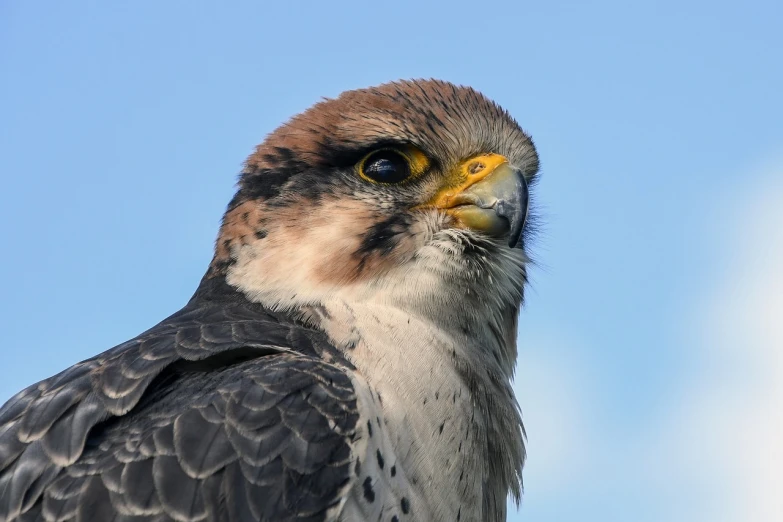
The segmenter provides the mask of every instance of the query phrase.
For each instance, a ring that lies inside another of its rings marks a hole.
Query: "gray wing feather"
[[[20,392],[0,409],[0,521],[113,521],[117,522],[178,521],[312,521],[334,519],[353,481],[353,445],[357,437],[358,416],[356,398],[348,370],[352,368],[319,333],[237,306],[187,309],[136,338]]]

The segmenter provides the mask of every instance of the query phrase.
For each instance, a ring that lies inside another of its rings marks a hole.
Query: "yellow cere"
[[[453,198],[471,186],[485,178],[497,169],[501,165],[508,163],[508,160],[502,155],[491,153],[476,156],[462,162],[447,176],[448,180],[443,189],[439,191],[430,203],[430,205],[440,208],[450,208],[453,204]]]

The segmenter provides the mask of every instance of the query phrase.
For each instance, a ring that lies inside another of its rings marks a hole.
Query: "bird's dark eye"
[[[400,152],[390,149],[383,149],[370,154],[358,165],[360,174],[365,178],[377,183],[392,184],[401,182],[409,178],[412,174],[410,162],[408,158]]]

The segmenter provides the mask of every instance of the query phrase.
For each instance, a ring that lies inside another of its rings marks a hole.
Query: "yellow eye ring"
[[[356,166],[357,171],[362,178],[373,183],[390,185],[401,183],[421,174],[428,167],[429,162],[424,154],[413,146],[408,146],[403,149],[388,147],[375,150],[366,155]]]

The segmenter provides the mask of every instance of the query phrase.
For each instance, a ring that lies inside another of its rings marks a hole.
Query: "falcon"
[[[217,236],[213,260],[187,305],[142,334],[18,393],[0,409],[0,521],[220,521],[505,521],[508,495],[519,501],[525,449],[521,415],[510,384],[515,366],[517,322],[526,280],[529,191],[539,166],[532,140],[506,111],[473,89],[435,80],[393,82],[323,100],[273,131],[247,160]]]

